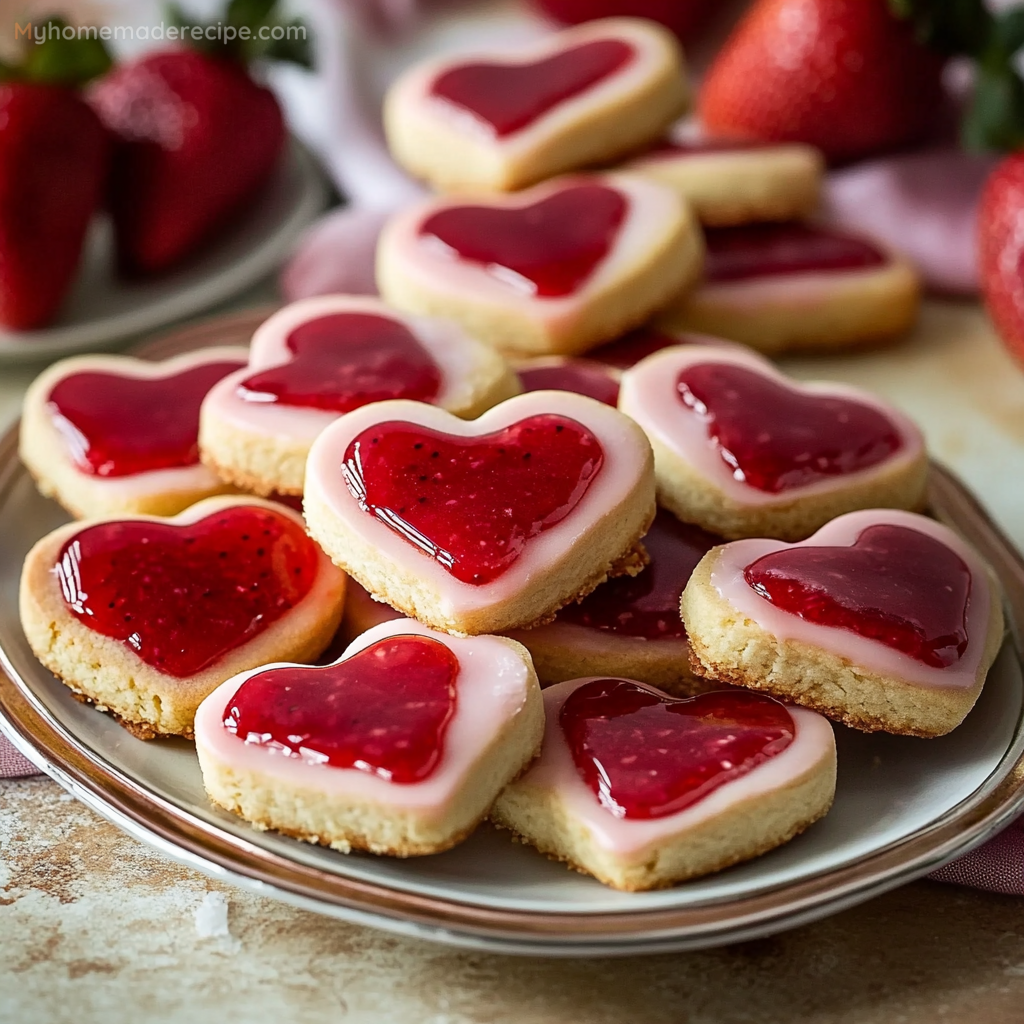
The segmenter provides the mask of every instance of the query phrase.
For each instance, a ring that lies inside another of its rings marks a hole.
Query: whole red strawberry
[[[779,141],[802,141],[818,146],[831,161],[847,161],[920,141],[929,131],[942,98],[940,79],[943,58],[915,41],[911,23],[895,18],[885,0],[757,0],[713,63],[701,90],[697,112],[706,129],[712,133]]]
[[[983,190],[978,213],[978,251],[980,283],[987,308],[997,330],[1011,351],[1024,363],[1024,153],[1008,156],[992,172]]]
[[[534,0],[537,7],[556,20],[566,24],[576,24],[592,19],[624,16],[645,18],[661,23],[682,38],[691,35],[713,8],[712,0]]]

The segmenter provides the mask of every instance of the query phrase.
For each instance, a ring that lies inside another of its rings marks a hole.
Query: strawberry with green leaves
[[[249,76],[250,61],[284,59],[308,63],[306,48],[294,30],[275,42],[273,28],[290,28],[275,18],[276,0],[231,0],[223,22],[237,31],[231,42],[205,37],[194,43],[190,31],[185,45],[151,53],[117,68],[94,86],[90,101],[115,139],[109,203],[114,221],[119,266],[127,276],[146,276],[172,269],[204,246],[256,201],[280,160],[287,138],[282,110],[272,92]],[[193,26],[177,11],[178,25],[189,30]]]
[[[108,138],[98,119],[78,93],[77,86],[109,68],[109,57],[98,40],[63,40],[58,33],[44,43],[29,45],[21,65],[0,65],[0,324],[9,329],[24,330],[42,327],[53,319],[75,276],[90,221],[101,203],[108,161]],[[53,19],[52,24],[61,29],[64,23]]]

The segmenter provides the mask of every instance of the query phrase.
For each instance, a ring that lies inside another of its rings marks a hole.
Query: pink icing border
[[[293,358],[286,346],[287,336],[300,324],[329,314],[350,312],[375,314],[390,318],[406,326],[429,353],[441,372],[442,382],[435,404],[446,406],[462,400],[479,363],[480,343],[470,338],[456,325],[448,321],[401,313],[377,298],[329,295],[299,300],[274,313],[254,332],[248,366],[220,381],[208,394],[203,412],[244,431],[312,442],[324,428],[338,419],[338,414],[323,410],[247,401],[237,396],[237,385],[254,373],[288,363]]]
[[[714,487],[736,503],[752,507],[787,505],[804,496],[825,493],[865,481],[880,473],[907,467],[919,459],[924,449],[922,433],[909,417],[870,393],[851,386],[829,382],[801,383],[780,372],[766,359],[746,349],[689,345],[662,350],[644,359],[623,374],[618,407]],[[720,458],[699,417],[683,405],[676,391],[677,376],[685,367],[708,362],[748,367],[801,393],[848,399],[876,409],[893,422],[901,436],[904,446],[890,458],[868,469],[775,494],[761,491],[735,479],[726,463]]]
[[[967,689],[974,686],[986,645],[993,595],[987,570],[975,552],[947,527],[923,516],[905,511],[872,509],[845,514],[828,523],[809,538],[793,545],[769,539],[742,539],[712,550],[718,553],[711,575],[712,586],[727,603],[767,632],[781,640],[793,640],[835,653],[857,667],[923,687]],[[945,669],[933,668],[881,643],[840,628],[817,625],[779,609],[753,591],[742,576],[745,568],[757,559],[773,551],[802,546],[850,546],[865,528],[879,524],[900,525],[925,533],[951,548],[967,564],[973,580],[968,605],[968,650],[956,665]]]
[[[595,795],[579,776],[559,723],[559,715],[562,705],[573,690],[597,677],[587,677],[554,685],[543,690],[546,720],[545,736],[540,758],[521,779],[521,784],[554,792],[573,821],[588,832],[592,841],[616,856],[638,860],[654,845],[668,841],[746,801],[779,789],[811,770],[827,756],[835,744],[832,726],[823,716],[803,708],[787,706],[796,727],[795,739],[783,752],[740,778],[725,784],[697,803],[678,813],[657,819],[631,820],[617,818],[603,808]],[[654,687],[637,684],[654,693],[663,693]]]
[[[343,661],[379,640],[392,636],[413,634],[432,638],[448,646],[459,659],[460,671],[456,686],[456,711],[447,728],[442,759],[430,776],[417,784],[398,785],[352,768],[337,768],[286,756],[273,748],[250,745],[223,727],[224,711],[230,699],[250,676],[289,663],[273,663],[236,675],[219,686],[201,703],[195,718],[195,742],[219,763],[271,776],[277,786],[315,789],[328,799],[351,799],[377,803],[386,807],[409,808],[443,814],[457,796],[469,772],[509,722],[524,710],[530,688],[530,665],[507,644],[492,636],[457,638],[434,631],[408,618],[379,624],[354,640],[338,661]]]
[[[444,614],[456,614],[499,604],[530,586],[533,578],[577,543],[583,529],[600,520],[634,492],[644,479],[641,469],[646,463],[647,440],[637,426],[614,409],[587,397],[559,391],[536,391],[508,399],[472,421],[461,420],[436,407],[400,400],[379,403],[348,413],[317,437],[309,455],[305,485],[306,501],[321,501],[386,562],[410,565],[444,597],[441,609]],[[532,540],[516,563],[490,584],[475,586],[460,581],[445,571],[439,564],[359,507],[343,480],[340,467],[349,442],[362,431],[385,421],[402,420],[458,436],[470,437],[493,432],[529,416],[556,413],[578,420],[599,439],[604,451],[605,463],[575,510],[566,519]]]

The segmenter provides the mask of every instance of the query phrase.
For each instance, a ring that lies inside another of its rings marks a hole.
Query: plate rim
[[[348,877],[292,860],[199,819],[156,794],[91,751],[49,713],[0,647],[0,729],[34,764],[102,816],[165,855],[222,880],[320,913],[408,935],[465,947],[544,956],[617,955],[698,948],[744,940],[808,922],[860,902],[927,873],[985,841],[1024,808],[1024,710],[1016,725],[1013,740],[995,769],[973,793],[938,818],[909,835],[844,865],[739,897],[722,897],[678,907],[592,912],[491,908],[437,896],[396,890],[383,883]],[[1024,559],[971,494],[948,469],[932,462],[928,498],[934,513],[976,547],[1001,576],[1011,632],[1007,641],[1020,663],[1020,635],[1024,620]],[[18,422],[0,438],[0,502],[27,472],[17,458]],[[176,347],[175,334],[195,340],[226,316],[175,332],[157,341],[162,356]]]

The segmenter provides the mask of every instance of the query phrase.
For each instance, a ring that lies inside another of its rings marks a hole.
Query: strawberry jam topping
[[[577,507],[602,467],[604,456],[598,439],[578,422],[556,414],[535,415],[492,434],[474,437],[449,435],[407,422],[385,422],[362,432],[348,445],[342,469],[347,486],[362,508],[435,560],[460,582],[477,585],[493,582],[519,558],[529,540],[561,522]]]
[[[227,705],[223,722],[226,729],[253,745],[263,746],[313,764],[355,769],[398,784],[413,784],[429,777],[442,759],[444,734],[456,710],[456,685],[460,664],[451,649],[434,639],[416,635],[400,635],[381,640],[339,663],[320,667],[289,666],[260,672],[244,682]]]
[[[619,384],[604,365],[582,359],[568,359],[560,363],[519,368],[517,372],[525,392],[544,390],[562,390],[587,396],[611,406],[616,406],[619,392]]]
[[[755,592],[779,608],[815,624],[847,630],[902,652],[924,664],[939,669],[955,665],[964,655],[968,647],[967,615],[972,581],[970,569],[956,553],[933,537],[904,526],[878,525],[865,529],[851,547],[795,546],[763,556],[744,569],[744,579]]]
[[[65,377],[54,386],[48,397],[48,411],[77,468],[85,474],[102,477],[121,477],[150,471],[191,466],[199,463],[198,437],[200,404],[209,390],[223,377],[245,365],[243,360],[205,363],[167,377],[143,378],[99,371],[85,371]]]
[[[238,385],[240,397],[248,401],[314,408],[339,413],[344,413],[372,402],[400,398],[429,402],[437,397],[442,383],[441,373],[432,358],[406,326],[385,316],[345,312],[319,317],[299,325],[287,336],[286,347],[295,357],[285,364],[253,374]]]
[[[632,46],[622,40],[607,39],[588,42],[532,63],[503,64],[482,62],[455,66],[437,77],[431,87],[431,94],[470,114],[475,121],[495,137],[501,138],[525,128],[565,101],[573,98],[618,71],[634,58],[635,52]]]
[[[832,230],[794,222],[782,223],[756,224],[705,230],[706,244],[705,279],[710,282],[724,282],[766,276],[865,269],[887,264],[887,256],[867,241]]]
[[[768,696],[742,691],[721,691],[676,700],[627,680],[599,679],[581,685],[568,696],[560,712],[560,724],[579,775],[611,815],[628,819],[656,819],[685,810],[727,783],[741,777],[785,750],[795,738],[795,724],[786,707]]]
[[[601,184],[574,184],[563,188],[532,205],[516,208],[477,206],[451,206],[432,214],[420,227],[421,238],[447,256],[482,266],[490,276],[520,294],[545,298],[568,296],[581,287],[609,252],[627,211],[627,200],[621,192]]]
[[[705,553],[722,540],[698,527],[682,523],[667,511],[659,510],[650,531],[642,540],[650,558],[650,565],[637,576],[618,576],[601,585],[581,602],[568,605],[560,611],[556,621],[576,624],[618,635],[652,640],[685,638],[686,634],[680,615],[680,597],[692,572]]]
[[[644,358],[666,348],[688,343],[685,339],[647,327],[638,329],[588,352],[586,358],[620,369],[628,369]]]
[[[724,363],[702,363],[689,366],[680,373],[676,386],[682,403],[704,421],[709,437],[735,479],[763,492],[776,493],[874,467],[901,449],[903,443],[896,425],[876,408],[844,398],[805,393],[750,368]]]
[[[144,520],[103,523],[80,530],[62,547],[55,569],[68,610],[88,628],[124,644],[145,663],[170,676],[183,678],[203,671],[232,650],[252,640],[298,604],[310,592],[318,569],[318,550],[299,522],[262,507],[229,507],[189,525],[180,525]]]

